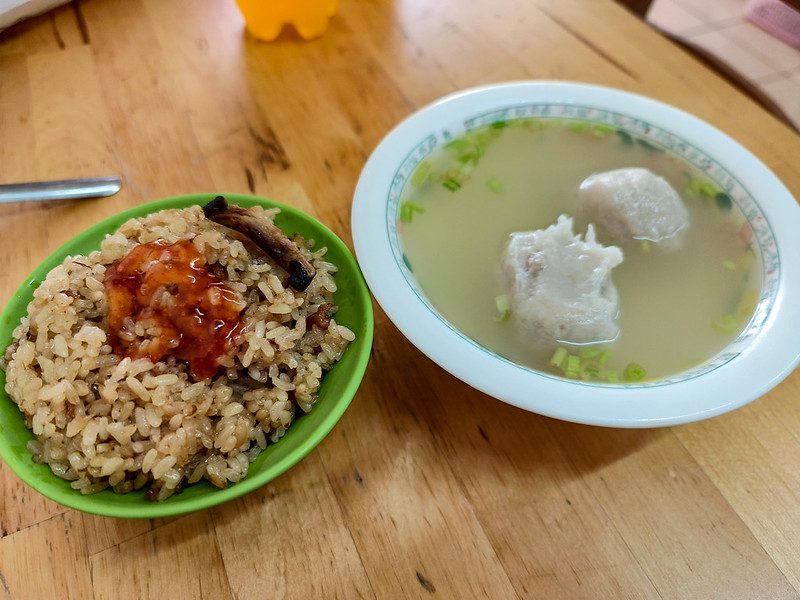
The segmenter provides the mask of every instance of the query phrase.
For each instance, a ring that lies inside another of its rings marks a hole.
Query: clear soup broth
[[[739,335],[753,315],[761,284],[760,261],[750,227],[730,198],[689,163],[623,131],[583,122],[534,119],[520,119],[473,130],[437,150],[417,167],[401,196],[398,226],[407,263],[433,306],[457,328],[483,346],[519,364],[559,375],[600,382],[656,380],[695,367],[715,355]],[[607,345],[582,347],[537,342],[516,326],[513,312],[506,309],[498,271],[501,255],[511,233],[548,228],[562,213],[575,218],[575,232],[585,233],[587,224],[578,211],[577,191],[583,179],[596,172],[641,166],[666,179],[680,195],[689,212],[690,225],[678,250],[669,251],[656,244],[638,240],[616,245],[601,228],[597,228],[598,242],[622,248],[625,261],[611,272],[619,294],[619,336]]]

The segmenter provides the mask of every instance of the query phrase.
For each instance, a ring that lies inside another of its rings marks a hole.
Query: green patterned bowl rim
[[[579,422],[625,426],[644,426],[679,423],[720,414],[756,397],[777,383],[798,362],[798,345],[787,342],[770,358],[781,368],[762,371],[767,380],[755,382],[743,389],[730,389],[735,397],[717,398],[712,402],[696,402],[696,409],[675,401],[675,394],[694,389],[691,382],[698,380],[704,388],[723,367],[757,366],[753,359],[779,339],[774,321],[790,317],[781,301],[795,286],[788,281],[796,267],[781,261],[782,249],[790,256],[797,246],[783,234],[787,220],[798,222],[798,207],[788,191],[762,163],[737,143],[709,125],[674,108],[640,96],[596,86],[558,82],[518,82],[476,88],[441,99],[408,118],[386,137],[370,158],[359,181],[353,211],[354,244],[367,280],[379,303],[407,337],[444,368],[483,391],[528,410]],[[399,202],[404,186],[418,164],[437,148],[463,132],[499,121],[510,121],[532,117],[597,123],[645,140],[655,149],[668,150],[692,164],[730,197],[753,228],[763,269],[761,291],[755,314],[743,332],[720,353],[693,369],[651,382],[613,385],[567,380],[514,363],[472,340],[441,316],[422,291],[403,252],[398,230]],[[625,399],[635,396],[642,399],[638,406],[629,406]],[[512,385],[497,384],[498,377],[514,380]],[[658,397],[658,411],[651,403]],[[380,225],[380,234],[370,229]]]

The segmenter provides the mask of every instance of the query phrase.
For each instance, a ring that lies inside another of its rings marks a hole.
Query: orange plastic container
[[[291,24],[302,38],[311,39],[322,35],[327,28],[330,17],[334,15],[341,0],[236,0],[239,7],[245,19],[247,30],[256,38],[267,41],[274,40],[280,33],[285,24]]]

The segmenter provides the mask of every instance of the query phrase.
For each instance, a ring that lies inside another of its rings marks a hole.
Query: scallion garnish
[[[588,378],[597,378],[600,372],[601,372],[601,368],[599,364],[593,361],[585,362],[581,367],[581,374],[584,375],[584,374],[588,376]]]
[[[511,307],[509,297],[505,295],[500,295],[495,298],[495,302],[498,314],[496,321],[499,323],[503,323],[507,322],[510,316],[511,311]]]
[[[588,132],[592,130],[592,124],[587,122],[576,121],[569,124],[569,129],[574,132],[579,133],[583,133]]]
[[[733,202],[730,196],[724,192],[720,191],[714,197],[716,203],[719,208],[723,210],[728,211],[733,207]]]
[[[582,347],[574,354],[569,351],[567,347],[558,346],[548,364],[561,371],[565,377],[587,381],[603,381],[611,383],[617,383],[621,380],[618,371],[606,368],[606,364],[610,357],[610,350],[601,346],[588,346]],[[646,370],[640,365],[631,361],[623,372],[624,381],[638,381],[646,378]]]
[[[488,145],[502,134],[502,130],[510,124],[505,121],[497,121],[484,127],[466,132],[461,136],[447,142],[443,147],[455,155],[450,169],[436,176],[443,186],[450,191],[454,192],[461,188],[469,179],[487,150]],[[422,167],[422,162],[420,166],[423,170],[415,180],[412,175],[412,183],[421,185],[429,181],[432,175],[427,167]]]
[[[599,357],[602,352],[601,348],[591,346],[587,346],[580,349],[578,356],[582,359],[593,359]]]
[[[463,162],[457,170],[459,177],[463,179],[468,177],[474,170],[476,166],[477,161],[471,158]]]
[[[615,128],[609,125],[598,123],[593,125],[591,130],[594,135],[598,137],[605,137],[615,132]]]
[[[627,146],[631,146],[633,143],[633,139],[631,135],[626,131],[622,129],[617,129],[616,133],[623,145]]]
[[[410,223],[413,219],[413,215],[415,212],[420,214],[425,212],[425,208],[418,204],[411,201],[406,201],[401,204],[400,209],[400,220],[405,223]]]
[[[759,290],[752,288],[748,288],[743,294],[737,309],[736,316],[740,322],[744,322],[745,320],[750,318],[759,302],[760,296]]]
[[[448,177],[442,181],[442,185],[447,189],[452,192],[454,192],[461,188],[461,183],[460,183],[452,177]]]
[[[505,190],[503,183],[496,177],[492,177],[487,179],[485,183],[488,189],[494,193],[498,195],[504,194]]]
[[[723,193],[721,189],[714,183],[698,176],[691,177],[686,187],[687,192],[693,195],[715,200],[716,196]]]
[[[424,160],[418,164],[411,176],[410,181],[411,185],[415,187],[419,187],[427,182],[432,170],[431,164],[427,161]]]
[[[537,131],[544,129],[546,126],[544,119],[532,117],[527,118],[517,119],[513,121],[512,120],[512,124],[527,129]]]
[[[643,380],[646,376],[646,370],[640,365],[634,362],[630,362],[626,367],[623,374],[626,381],[639,381]]]
[[[552,357],[549,364],[555,367],[560,368],[569,354],[566,348],[562,347],[558,347]]]
[[[568,355],[565,366],[565,370],[568,374],[571,372],[578,374],[581,368],[581,361],[579,356],[573,355]]]
[[[739,321],[733,314],[723,314],[712,322],[712,325],[718,330],[724,333],[734,333],[739,327]]]
[[[453,139],[444,145],[443,148],[448,150],[452,150],[457,152],[461,152],[466,150],[470,148],[471,144],[470,138],[466,134],[465,136]]]

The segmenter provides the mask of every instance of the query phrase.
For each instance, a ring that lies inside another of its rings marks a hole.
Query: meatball
[[[546,229],[512,234],[501,259],[501,271],[509,296],[512,312],[518,324],[530,335],[553,342],[586,343],[609,341],[617,337],[619,330],[616,320],[619,311],[617,291],[611,279],[611,271],[623,261],[623,252],[616,246],[604,246],[596,242],[593,226],[589,225],[584,239],[573,233],[573,221],[563,214],[555,224]]]

